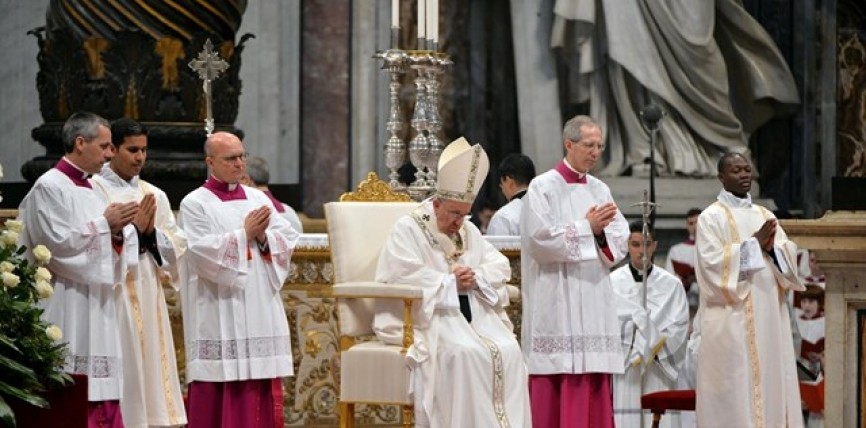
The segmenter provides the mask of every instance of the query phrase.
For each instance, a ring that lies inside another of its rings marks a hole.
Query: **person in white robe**
[[[181,202],[178,222],[188,238],[188,248],[181,267],[181,293],[186,351],[186,380],[189,384],[188,403],[189,427],[239,426],[283,426],[282,378],[294,373],[289,327],[280,292],[289,273],[291,255],[299,235],[282,216],[277,215],[269,199],[259,190],[238,184],[244,174],[246,156],[242,142],[231,133],[218,132],[208,137],[205,146],[206,161],[211,174],[204,185],[188,194]]]
[[[280,201],[273,195],[268,186],[270,182],[270,175],[267,162],[264,158],[258,157],[248,159],[247,168],[246,180],[242,181],[243,184],[259,189],[270,199],[277,212],[285,218],[298,233],[303,233],[302,223],[296,211],[290,206]]]
[[[678,243],[674,245],[669,249],[665,265],[665,270],[678,276],[683,284],[688,294],[690,310],[694,313],[697,309],[699,301],[699,288],[697,285],[694,272],[695,262],[695,238],[697,219],[701,212],[701,209],[693,208],[686,213],[686,227],[689,237],[687,240]]]
[[[498,236],[519,236],[520,232],[519,224],[522,207],[522,199],[529,184],[536,174],[534,164],[528,156],[514,153],[507,156],[501,161],[497,169],[500,188],[504,196],[509,202],[494,213],[487,227],[486,234]]]
[[[803,421],[789,314],[785,301],[786,291],[804,289],[797,276],[796,245],[789,240],[772,213],[765,208],[753,203],[749,194],[752,178],[751,164],[742,154],[728,153],[719,160],[718,171],[723,188],[716,202],[705,209],[699,217],[696,236],[697,256],[696,276],[700,287],[701,343],[698,351],[696,416],[699,427],[803,427]]]
[[[79,112],[72,114],[62,127],[62,140],[66,153],[56,166],[43,174],[34,184],[19,206],[19,219],[26,225],[19,237],[19,244],[32,248],[37,245],[45,245],[53,255],[47,267],[53,275],[54,295],[41,303],[45,305],[44,320],[60,327],[68,346],[64,372],[88,375],[88,424],[92,427],[123,427],[120,403],[123,384],[123,358],[121,338],[132,333],[123,329],[122,323],[118,322],[117,312],[124,303],[125,271],[135,268],[138,258],[137,234],[130,224],[139,213],[138,202],[109,203],[102,193],[93,189],[89,176],[99,172],[104,162],[112,158],[110,123],[93,113]]]
[[[105,197],[112,202],[139,201],[142,211],[149,209],[145,224],[133,223],[136,228],[140,247],[137,269],[129,271],[123,285],[126,289],[126,304],[119,308],[120,320],[128,324],[128,329],[136,334],[122,337],[124,348],[124,389],[121,406],[125,427],[152,426],[177,426],[186,424],[187,420],[178,377],[174,343],[163,284],[171,285],[177,291],[179,278],[178,261],[186,249],[186,237],[177,225],[166,194],[159,188],[141,179],[139,175],[146,161],[148,144],[146,128],[131,119],[122,118],[111,122],[114,156],[92,180],[94,188],[104,193]]]
[[[609,269],[624,257],[629,234],[627,222],[616,205],[606,184],[588,173],[595,165],[604,149],[600,128],[589,116],[576,116],[566,123],[562,134],[567,156],[553,169],[533,179],[525,196],[521,221],[522,277],[522,347],[529,366],[533,424],[540,427],[612,427],[611,374],[623,373],[623,357],[615,297],[610,284]]]
[[[641,222],[632,222],[630,226],[629,249],[629,263],[613,271],[610,280],[617,298],[617,312],[621,323],[622,343],[625,356],[625,373],[614,375],[614,414],[617,427],[648,427],[652,425],[652,414],[648,411],[642,412],[640,401],[642,394],[676,389],[678,378],[686,352],[686,344],[689,316],[689,310],[686,293],[678,277],[652,263],[657,243],[653,231],[649,229],[649,240],[646,247],[648,270],[646,286],[646,303],[644,303],[643,264],[644,246]],[[661,422],[662,427],[678,426],[678,412],[668,412]],[[644,421],[642,426],[640,418],[643,412]]]
[[[412,284],[423,287],[423,299],[415,315],[414,342],[406,356],[412,371],[416,426],[439,428],[458,427],[531,427],[526,367],[510,321],[503,310],[509,301],[505,282],[511,277],[508,259],[483,238],[478,228],[465,219],[487,173],[489,163],[485,151],[478,145],[472,146],[461,137],[447,146],[440,157],[436,195],[425,201],[412,213],[398,220],[385,244],[377,266],[376,281]],[[386,343],[402,344],[402,317],[399,308],[383,308],[375,315],[374,328],[378,337]]]

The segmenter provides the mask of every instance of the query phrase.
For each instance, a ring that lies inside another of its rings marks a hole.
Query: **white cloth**
[[[284,212],[280,213],[291,225],[299,234],[303,234],[303,227],[302,222],[299,217],[295,210],[290,206],[288,204],[282,203],[282,205],[284,208]]]
[[[299,236],[283,217],[279,216],[269,199],[259,190],[243,186],[247,199],[222,201],[211,191],[203,187],[196,189],[184,198],[180,207],[179,222],[188,239],[189,247],[181,267],[182,287],[182,302],[187,362],[186,382],[203,381],[218,382],[274,378],[293,375],[293,368],[289,328],[280,293],[290,268],[290,257]],[[247,213],[264,205],[271,208],[270,223],[266,232],[271,260],[266,259],[258,249],[254,237],[247,237],[243,226]]]
[[[520,231],[519,225],[520,223],[520,217],[522,209],[522,198],[514,198],[505,205],[500,208],[492,217],[487,227],[486,234],[493,236],[520,236]]]
[[[51,251],[52,257],[47,267],[53,275],[54,293],[52,297],[40,303],[46,308],[42,318],[61,327],[68,349],[63,371],[88,375],[88,401],[118,400],[121,396],[122,380],[122,357],[120,337],[131,332],[121,332],[117,317],[118,307],[124,303],[123,273],[134,266],[138,258],[137,236],[131,225],[124,229],[124,246],[120,255],[113,249],[109,225],[103,214],[108,202],[100,192],[90,188],[77,186],[65,175],[55,168],[44,173],[34,184],[19,206],[19,218],[26,224],[18,242],[30,248],[42,244]]]
[[[623,359],[615,299],[609,280],[609,269],[626,254],[626,245],[629,234],[628,225],[620,211],[604,231],[611,260],[597,246],[586,215],[591,206],[613,201],[608,186],[597,178],[587,175],[587,184],[568,184],[555,169],[534,178],[524,198],[521,222],[523,324],[522,329],[522,346],[531,374],[623,373]]]
[[[617,299],[617,312],[621,325],[623,351],[626,355],[625,373],[613,375],[614,414],[616,427],[640,427],[640,395],[652,392],[675,389],[679,373],[685,354],[689,314],[686,295],[679,278],[657,266],[653,267],[647,280],[647,303],[645,309],[642,300],[642,282],[636,282],[627,264],[611,273],[610,280]],[[652,424],[652,414],[647,411],[644,417],[646,427]],[[662,426],[670,426],[676,414],[663,419]],[[641,375],[646,383],[641,390]]]
[[[128,181],[122,179],[106,163],[101,173],[92,179],[95,190],[102,191],[110,202],[140,201],[147,192],[153,194],[156,201],[155,234],[161,265],[158,265],[153,255],[148,250],[139,255],[138,269],[127,272],[127,278],[123,283],[125,290],[125,304],[118,309],[119,322],[126,322],[128,330],[135,334],[122,337],[124,355],[124,391],[120,401],[125,427],[148,426],[174,426],[187,424],[185,408],[178,378],[175,350],[170,321],[163,288],[164,282],[178,289],[178,260],[186,250],[186,236],[177,225],[166,194],[160,189],[142,180],[137,176]]]
[[[465,222],[459,233],[464,247],[460,250],[443,234],[437,232],[431,203],[428,199],[415,211],[396,223],[382,251],[377,268],[376,281],[412,284],[423,287],[423,301],[414,314],[415,326],[414,343],[406,356],[412,370],[417,425],[436,427],[531,427],[526,366],[513,332],[513,327],[503,309],[508,300],[505,283],[510,277],[510,267],[507,259],[481,236],[480,232],[471,222]],[[382,307],[375,316],[374,327],[379,338],[388,343],[398,344],[402,342],[402,312],[398,307]],[[468,293],[472,316],[471,325],[460,312],[455,278],[451,267],[454,263],[469,267],[475,272],[478,289]]]
[[[697,220],[697,276],[701,292],[701,343],[698,353],[697,382],[697,420],[700,427],[733,426],[802,427],[803,423],[789,313],[784,300],[786,290],[804,290],[796,274],[796,248],[779,226],[776,230],[774,249],[780,268],[760,248],[752,236],[772,214],[764,208],[751,203],[751,198],[738,198],[723,190],[718,197],[718,201],[704,210]]]

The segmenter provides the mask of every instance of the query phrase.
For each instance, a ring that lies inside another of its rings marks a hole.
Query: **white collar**
[[[106,162],[103,167],[99,175],[108,181],[121,185],[133,187],[138,187],[139,181],[139,176],[134,176],[129,180],[125,180],[121,177],[110,167],[110,163]]]
[[[750,208],[752,205],[752,201],[751,196],[748,192],[745,198],[741,198],[736,196],[730,192],[722,189],[719,194],[717,198],[720,201],[734,208]]]

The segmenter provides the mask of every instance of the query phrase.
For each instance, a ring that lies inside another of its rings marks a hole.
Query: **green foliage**
[[[43,395],[47,390],[70,383],[72,379],[62,371],[66,349],[65,343],[51,338],[47,333],[50,325],[41,318],[43,311],[37,303],[41,295],[37,289],[37,270],[41,265],[30,261],[26,258],[27,248],[11,243],[14,232],[6,231],[0,236],[0,374],[0,424],[15,427],[14,413],[8,404],[10,400],[19,400],[43,408],[49,406]],[[8,273],[17,276],[19,283],[9,286],[13,281],[5,281],[10,276],[2,277]]]

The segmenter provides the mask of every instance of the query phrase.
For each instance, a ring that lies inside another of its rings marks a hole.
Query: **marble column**
[[[303,212],[313,218],[323,216],[322,203],[334,200],[348,188],[350,147],[349,143],[350,101],[350,37],[352,4],[348,1],[309,0],[302,2],[301,50],[303,73],[301,79],[301,122],[303,203]]]
[[[830,212],[818,220],[784,220],[780,223],[790,239],[799,246],[815,253],[817,262],[826,276],[825,305],[825,394],[824,425],[828,427],[860,427],[866,420],[863,413],[866,409],[866,381],[856,379],[863,374],[866,351],[860,344],[865,340],[858,325],[860,316],[866,309],[866,212]]]
[[[288,184],[298,183],[300,178],[300,71],[301,25],[300,0],[262,0],[249,2],[238,34],[252,33],[256,37],[248,42],[250,48],[244,51],[243,66],[239,72],[243,87],[239,100],[239,108],[236,126],[244,131],[244,141],[247,151],[253,155],[265,158],[269,162],[271,183]]]
[[[351,78],[351,120],[350,189],[366,177],[368,172],[375,171],[382,177],[386,177],[388,172],[384,164],[383,146],[390,135],[384,127],[388,116],[388,75],[378,69],[382,62],[372,57],[377,51],[387,49],[390,42],[390,2],[370,0],[359,0],[354,2],[352,7]]]

